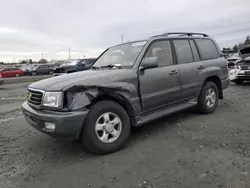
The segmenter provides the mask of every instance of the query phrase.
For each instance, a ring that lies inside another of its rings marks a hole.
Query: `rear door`
[[[201,86],[199,75],[199,73],[204,67],[204,66],[200,61],[200,56],[199,56],[197,48],[193,40],[187,39],[174,39],[173,42],[178,64],[179,64],[179,68],[181,77],[182,97],[181,95],[182,100],[188,100],[197,97],[199,93],[199,89]]]
[[[180,100],[181,94],[181,89],[180,76],[179,72],[178,65],[174,64],[171,45],[169,40],[162,40],[160,41],[156,41],[152,42],[147,51],[144,58],[154,57],[158,57],[158,67],[144,70],[143,71],[139,70],[139,77],[141,97],[143,109],[145,113],[157,111],[157,110],[176,103]]]

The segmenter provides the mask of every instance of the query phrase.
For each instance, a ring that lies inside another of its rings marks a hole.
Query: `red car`
[[[13,77],[13,76],[17,77],[23,75],[24,75],[23,69],[22,71],[20,68],[10,67],[12,68],[6,68],[0,69],[0,74],[3,78],[6,77]]]

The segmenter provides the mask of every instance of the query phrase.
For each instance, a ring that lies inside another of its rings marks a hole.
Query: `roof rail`
[[[199,33],[185,32],[172,32],[168,33],[165,33],[161,35],[163,36],[176,35],[183,36],[187,36],[202,35],[204,37],[209,37],[207,34],[203,33]]]

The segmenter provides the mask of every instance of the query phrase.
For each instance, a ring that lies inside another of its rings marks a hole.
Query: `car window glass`
[[[86,61],[85,63],[85,61],[80,61],[78,64],[78,66],[85,66]]]
[[[213,41],[209,39],[195,39],[196,42],[198,46],[203,60],[206,60],[218,58],[219,54],[217,49]]]
[[[175,49],[177,57],[178,64],[180,64],[189,63],[194,61],[193,58],[193,56],[190,45],[188,40],[176,40],[172,41],[174,42]]]
[[[194,60],[195,61],[199,61],[200,59],[197,48],[193,40],[191,40],[189,41],[192,49]]]
[[[161,67],[166,66],[173,65],[173,61],[171,48],[170,43],[169,41],[159,41],[157,42],[153,42],[155,43],[151,44],[145,56],[145,58],[153,57],[157,57],[158,59],[158,66]]]

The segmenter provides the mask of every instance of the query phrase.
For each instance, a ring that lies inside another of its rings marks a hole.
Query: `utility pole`
[[[71,59],[70,52],[70,48],[69,46],[68,51],[69,59]]]
[[[124,43],[124,38],[122,33],[121,36],[121,42]]]

